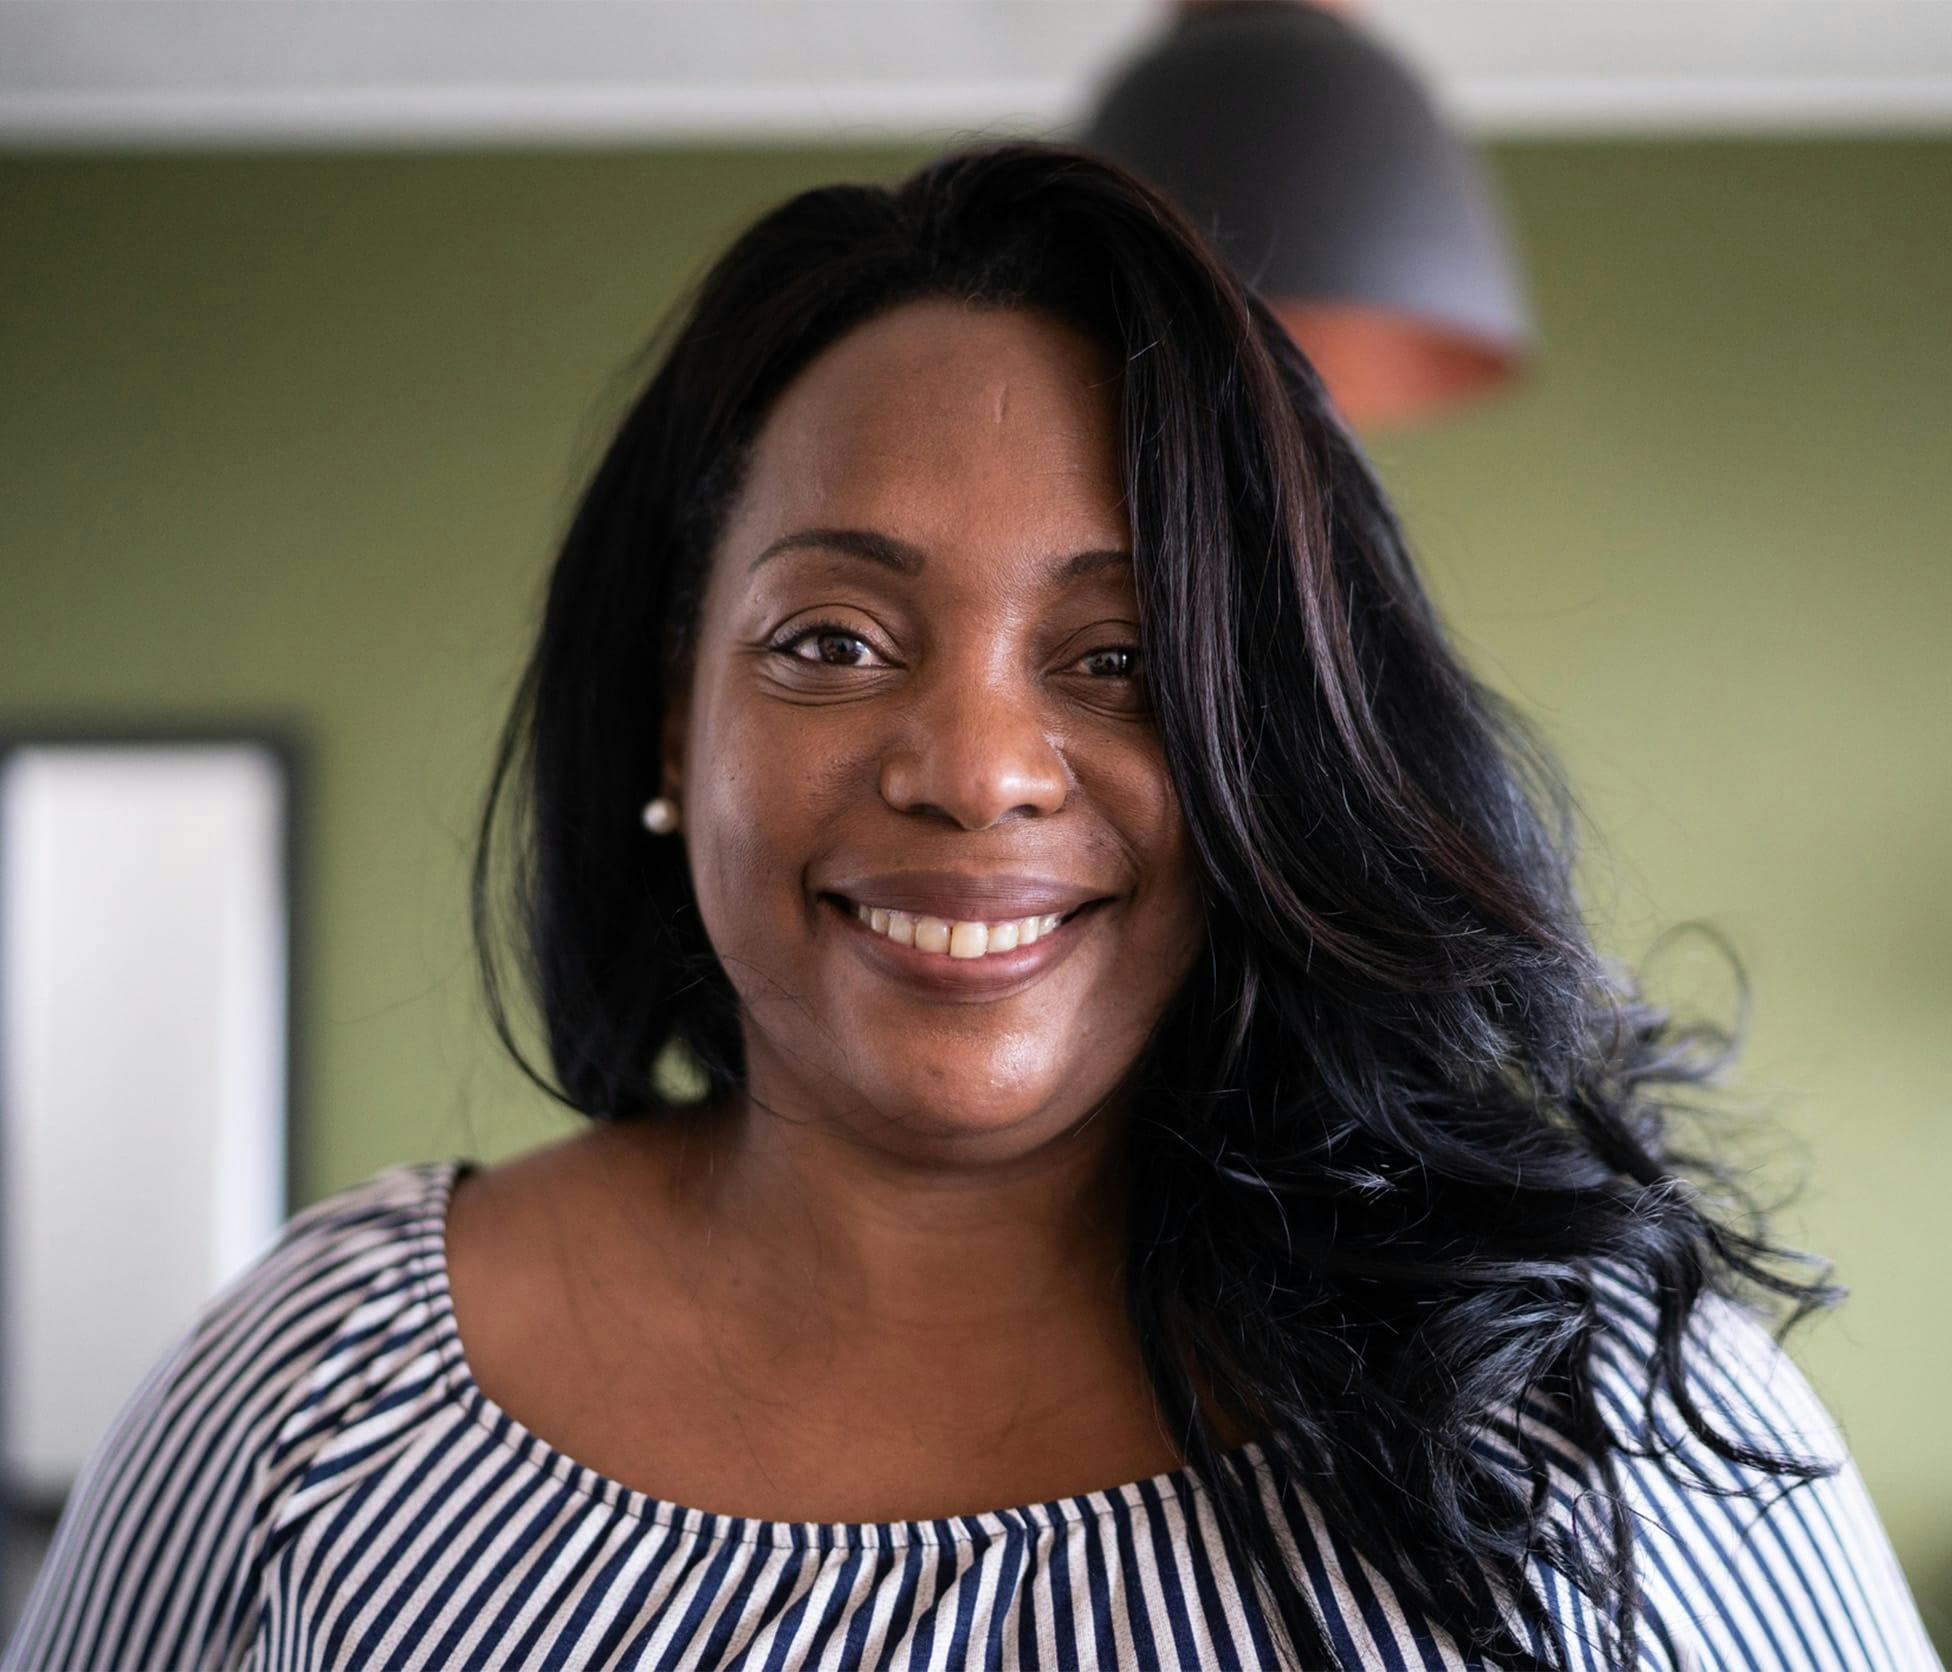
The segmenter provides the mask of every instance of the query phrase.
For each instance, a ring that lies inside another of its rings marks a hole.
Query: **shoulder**
[[[1679,1357],[1680,1399],[1663,1383],[1660,1298],[1648,1280],[1612,1263],[1595,1265],[1592,1351],[1587,1373],[1609,1453],[1612,1481],[1596,1456],[1598,1436],[1579,1436],[1562,1404],[1535,1398],[1508,1434],[1523,1435],[1550,1459],[1564,1521],[1582,1542],[1603,1522],[1607,1498],[1615,1493],[1626,1511],[1642,1599],[1641,1630],[1674,1666],[1870,1667],[1912,1669],[1939,1667],[1904,1577],[1838,1423],[1761,1314],[1725,1294],[1705,1293],[1690,1314]],[[1771,1462],[1799,1459],[1808,1469],[1784,1471]]]
[[[155,1368],[135,1399],[177,1405],[191,1422],[246,1419],[249,1436],[275,1462],[300,1455],[318,1431],[305,1417],[325,1399],[340,1399],[387,1354],[403,1321],[421,1319],[440,1245],[445,1205],[459,1161],[399,1163],[317,1201],[288,1220],[270,1247],[206,1303],[170,1353]]]
[[[423,1303],[456,1161],[400,1163],[324,1198],[289,1218],[270,1247],[207,1302],[122,1406],[75,1481],[4,1663],[8,1665],[235,1663],[253,1633],[257,1576],[288,1502],[334,1437],[367,1408],[416,1331],[425,1333],[432,1316]]]
[[[1680,1346],[1680,1380],[1686,1399],[1719,1433],[1755,1450],[1806,1457],[1830,1470],[1850,1462],[1842,1431],[1793,1358],[1757,1310],[1720,1292],[1703,1292],[1690,1312]],[[1595,1262],[1592,1269],[1595,1295],[1592,1378],[1615,1439],[1632,1446],[1651,1446],[1689,1468],[1707,1443],[1693,1434],[1689,1414],[1660,1382],[1662,1303],[1647,1279],[1613,1262]]]

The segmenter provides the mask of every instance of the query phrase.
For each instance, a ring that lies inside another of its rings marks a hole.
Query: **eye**
[[[1145,676],[1140,648],[1131,644],[1107,644],[1082,654],[1071,666],[1082,670],[1083,685],[1074,688],[1082,699],[1095,706],[1136,716],[1151,712],[1153,699]]]
[[[802,627],[768,644],[768,649],[789,659],[821,666],[860,667],[861,663],[844,659],[834,659],[821,652],[808,656],[800,655],[796,647],[809,640],[821,640],[836,644],[856,646],[872,650],[864,636],[842,624],[832,621],[818,621]]]
[[[1132,645],[1108,645],[1086,653],[1079,660],[1088,663],[1111,659],[1115,665],[1108,677],[1124,679],[1135,679],[1139,678],[1139,647]]]

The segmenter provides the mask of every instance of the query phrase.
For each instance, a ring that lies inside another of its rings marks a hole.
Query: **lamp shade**
[[[1294,0],[1208,0],[1181,6],[1164,36],[1116,71],[1087,121],[1082,141],[1147,178],[1185,209],[1240,275],[1268,301],[1314,361],[1343,413],[1357,424],[1411,420],[1486,391],[1510,377],[1531,354],[1536,333],[1492,183],[1470,150],[1442,121],[1418,80],[1396,57],[1330,8]]]

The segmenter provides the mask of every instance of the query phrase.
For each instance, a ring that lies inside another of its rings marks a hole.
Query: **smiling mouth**
[[[1103,899],[1084,902],[1070,910],[1001,920],[957,920],[866,905],[830,891],[818,897],[882,941],[946,961],[973,962],[1003,957],[1032,947],[1082,914],[1107,902]]]

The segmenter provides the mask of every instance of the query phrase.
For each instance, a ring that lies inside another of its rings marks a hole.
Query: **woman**
[[[767,214],[705,276],[575,513],[493,779],[474,876],[490,1008],[519,1062],[492,953],[493,832],[518,785],[517,924],[557,1083],[586,1129],[510,1163],[403,1165],[307,1209],[137,1392],[81,1481],[6,1664],[796,1666],[1924,1666],[1936,1664],[1875,1513],[1824,1410],[1737,1293],[1834,1300],[1668,1153],[1661,1091],[1716,1068],[1591,948],[1571,885],[1570,801],[1542,751],[1448,646],[1381,491],[1300,352],[1164,201],[1088,155],[1024,144],[949,156],[897,187],[810,191]]]

